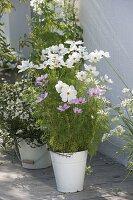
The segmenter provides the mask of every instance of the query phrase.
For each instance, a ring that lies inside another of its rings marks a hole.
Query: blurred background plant
[[[117,105],[112,105],[113,113],[114,117],[112,120],[112,125],[113,129],[108,133],[106,133],[103,137],[103,141],[107,140],[113,144],[115,147],[115,144],[111,142],[110,138],[112,137],[110,136],[117,136],[122,139],[125,143],[125,145],[121,148],[120,149],[119,153],[126,152],[128,155],[128,160],[127,167],[129,171],[129,173],[132,173],[133,171],[133,90],[129,88],[126,82],[122,76],[119,74],[121,74],[116,66],[113,65],[110,61],[105,58],[109,66],[117,76],[122,83],[123,83],[124,87],[122,91],[123,95],[121,97],[117,97],[119,98],[119,104]]]
[[[4,30],[5,23],[4,23],[2,18],[4,14],[12,12],[11,11],[11,9],[15,9],[14,5],[13,5],[11,0],[0,0],[0,74],[2,74],[6,69],[7,73],[9,69],[13,69],[14,70],[19,62],[19,55],[15,50],[14,48],[11,48],[10,44],[8,44]],[[20,2],[26,2],[26,0],[20,0]]]
[[[122,98],[120,98],[120,102],[118,105],[114,106],[114,108],[115,114],[114,112],[115,117],[112,119],[113,125],[114,123],[115,128],[114,128],[104,135],[103,140],[107,140],[111,141],[108,139],[112,136],[117,136],[123,139],[126,143],[122,148],[120,154],[122,151],[126,151],[128,154],[128,162],[127,167],[130,172],[132,172],[133,170],[133,90],[132,92],[129,88],[125,88],[121,91],[124,93],[124,97]]]
[[[42,1],[35,0],[31,0],[30,3],[32,11],[32,16],[30,20],[29,18],[29,24],[31,28],[31,31],[30,36],[25,35],[24,40],[20,40],[20,45],[23,49],[24,46],[32,47],[32,51],[31,53],[30,60],[31,60],[37,64],[41,61],[40,60],[41,51],[46,48],[53,45],[57,45],[61,43],[63,43],[68,39],[75,40],[79,40],[83,39],[82,36],[82,30],[79,24],[78,16],[77,1],[78,0],[61,0],[63,1],[57,0],[40,0]]]
[[[5,24],[2,21],[2,17],[5,13],[9,12],[13,9],[15,9],[14,5],[13,5],[11,0],[0,0],[1,5],[0,10],[0,70],[1,74],[6,70],[13,69],[13,72],[16,68],[16,64],[17,66],[22,58],[23,60],[21,53],[20,53],[25,46],[29,47],[31,50],[31,54],[29,58],[33,61],[38,64],[41,58],[40,57],[42,49],[46,48],[53,45],[57,45],[64,42],[68,39],[75,40],[83,39],[82,36],[82,30],[79,23],[78,16],[78,7],[77,9],[78,0],[62,0],[64,1],[56,0],[30,0],[31,10],[31,17],[28,18],[27,21],[31,30],[30,35],[25,35],[23,40],[20,36],[20,41],[18,41],[19,45],[19,52],[12,48],[7,42],[5,33],[3,28]],[[20,2],[26,2],[26,0],[20,0]]]

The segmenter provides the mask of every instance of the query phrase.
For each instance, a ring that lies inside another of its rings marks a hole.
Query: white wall
[[[31,14],[30,11],[30,5],[29,0],[26,4],[24,3],[20,3],[19,0],[12,0],[12,4],[14,5],[16,9],[12,9],[11,13],[3,16],[2,20],[5,24],[4,30],[6,34],[7,40],[11,45],[11,47],[15,48],[17,51],[19,48],[19,41],[20,37],[24,38],[23,37],[25,33],[28,34],[30,30],[29,29],[27,18],[29,15],[29,18]],[[30,50],[28,48],[24,48],[23,53],[27,58]]]
[[[0,22],[4,23],[4,26],[2,26],[2,30],[3,30],[6,36],[6,37],[8,44],[10,40],[10,36],[9,23],[9,15],[8,14],[4,14],[2,17],[1,19],[0,17]]]
[[[110,62],[114,65],[118,67],[119,72],[123,77],[130,88],[133,88],[133,14],[132,10],[133,6],[133,0],[80,0],[80,21],[84,31],[84,40],[87,47],[89,51],[93,51],[95,49],[109,51],[111,56]],[[111,76],[114,81],[113,88],[111,92],[108,96],[114,103],[119,102],[117,97],[121,95],[121,89],[123,85],[118,79],[116,75],[111,70],[106,62],[101,62],[99,69],[103,74],[107,73]],[[100,151],[112,157],[115,157],[119,161],[124,164],[126,163],[125,155],[116,156],[115,151],[118,150],[117,147],[113,147],[111,144],[105,143],[101,146]],[[116,143],[120,147],[123,143],[119,139],[113,138],[112,137],[112,141]]]

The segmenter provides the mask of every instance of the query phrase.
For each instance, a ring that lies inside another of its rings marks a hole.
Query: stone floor
[[[0,200],[133,200],[133,177],[127,177],[127,173],[125,168],[112,160],[100,154],[97,155],[93,160],[91,164],[93,167],[93,173],[90,175],[86,175],[84,191],[76,193],[70,194],[63,194],[56,191],[56,186],[53,172],[52,167],[46,169],[40,170],[27,170],[23,169],[13,156],[10,156],[10,154],[2,154],[0,157]]]

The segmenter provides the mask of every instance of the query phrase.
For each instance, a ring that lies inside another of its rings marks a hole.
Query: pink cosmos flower
[[[83,112],[83,110],[77,107],[76,107],[73,109],[74,113],[78,113],[79,114]]]
[[[65,103],[63,106],[60,106],[56,108],[61,112],[63,112],[69,109],[71,107],[69,105]]]
[[[47,77],[49,76],[46,74],[42,75],[41,76],[36,78],[36,84],[41,85],[39,86],[43,86],[47,84],[48,82]]]
[[[81,97],[79,98],[77,98],[71,101],[69,104],[78,104],[76,105],[81,104],[82,104],[86,103],[86,99]]]
[[[46,92],[42,94],[37,98],[38,99],[34,102],[39,103],[45,99],[48,95],[48,93]]]
[[[105,94],[105,90],[103,90],[99,88],[92,88],[90,89],[89,89],[87,93],[90,97],[97,96],[103,96],[101,95]]]

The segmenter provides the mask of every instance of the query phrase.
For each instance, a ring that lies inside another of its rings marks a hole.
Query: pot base
[[[64,188],[58,188],[57,186],[57,191],[63,193],[77,193],[83,191],[83,187],[79,189],[75,188],[77,189],[69,189],[65,190]]]

